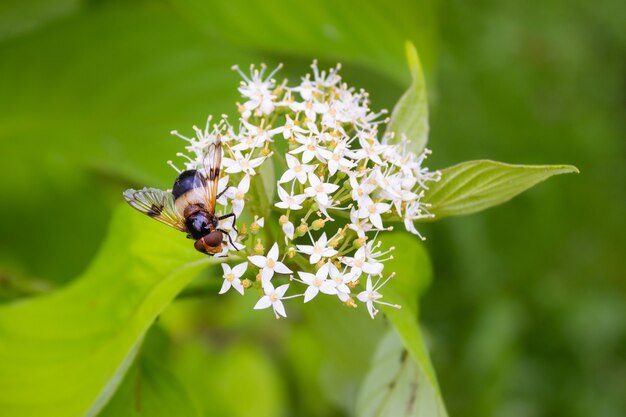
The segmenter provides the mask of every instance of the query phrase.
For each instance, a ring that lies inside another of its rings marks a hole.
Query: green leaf
[[[0,167],[11,175],[0,175],[0,189],[18,203],[0,205],[0,219],[39,218],[44,206],[48,222],[8,221],[0,229],[0,274],[13,282],[20,278],[66,282],[81,272],[96,252],[98,240],[105,232],[107,222],[124,186],[170,188],[177,174],[164,163],[184,147],[185,142],[169,135],[174,128],[187,135],[193,134],[192,124],[203,125],[208,114],[235,113],[239,76],[230,69],[233,63],[257,60],[256,55],[249,52],[242,54],[207,40],[163,2],[98,2],[72,15],[51,22],[27,35],[0,41],[0,90],[5,100],[0,100]],[[33,255],[32,236],[45,236],[55,242]]]
[[[198,255],[182,234],[148,218],[124,205],[116,211],[106,240],[97,257],[84,274],[66,288],[48,295],[0,306],[0,410],[13,417],[53,417],[94,416],[113,394],[131,363],[147,330],[161,312],[193,277],[204,267],[219,260]]]
[[[48,21],[71,13],[78,9],[82,2],[79,0],[22,0],[18,1],[12,1],[0,2],[0,40],[32,31]]]
[[[390,416],[419,417],[444,416],[445,414],[435,399],[437,398],[430,385],[422,383],[422,376],[416,364],[403,345],[402,341],[395,331],[390,331],[381,341],[373,360],[371,367],[358,394],[356,409],[356,414],[360,417],[385,417]]]
[[[389,271],[396,271],[396,276],[391,279],[381,292],[384,294],[383,301],[401,306],[401,309],[382,305],[382,309],[398,334],[416,366],[415,377],[411,377],[410,381],[416,380],[416,402],[415,407],[420,410],[428,409],[430,413],[418,415],[437,416],[447,416],[444,403],[438,385],[436,376],[432,366],[418,320],[418,304],[419,298],[429,284],[432,273],[429,259],[426,251],[420,240],[414,236],[407,233],[394,232],[383,240],[388,244],[402,249],[394,251],[394,259],[388,262]]]
[[[428,120],[428,114],[427,91],[421,64],[415,46],[410,42],[406,42],[405,46],[407,59],[412,79],[411,84],[406,92],[402,96],[395,106],[391,115],[389,123],[387,127],[387,132],[393,132],[395,141],[400,141],[403,136],[410,140],[410,149],[417,154],[421,153],[427,144],[429,127]]]
[[[141,416],[150,417],[169,417],[173,416],[190,417],[197,417],[201,415],[193,400],[178,380],[165,368],[160,365],[153,359],[142,356],[128,371],[122,383],[111,400],[98,415],[98,417],[137,417]]]
[[[464,162],[441,171],[442,177],[440,181],[431,185],[424,196],[423,201],[432,205],[428,210],[435,215],[435,220],[450,216],[455,216],[473,213],[502,203],[507,201],[524,191],[554,175],[579,172],[576,167],[569,165],[513,165],[487,160],[477,160]]]
[[[348,61],[363,64],[402,82],[408,80],[404,68],[402,44],[407,38],[416,43],[429,63],[434,62],[435,16],[436,2],[429,0],[409,1],[404,0],[390,3],[376,2],[319,0],[315,2],[283,0],[267,1],[232,0],[227,2],[209,2],[201,0],[171,1],[172,6],[208,35],[220,42],[267,51],[276,54],[288,55],[308,59],[313,58]]]

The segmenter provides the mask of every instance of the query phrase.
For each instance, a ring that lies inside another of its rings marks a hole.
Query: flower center
[[[338,161],[340,160],[340,156],[337,154],[333,154],[332,158],[334,161]]]
[[[245,160],[241,160],[240,164],[242,168],[247,168],[249,165],[248,161],[244,159]]]
[[[319,245],[315,245],[314,248],[314,253],[319,254],[323,251],[323,247],[322,247]]]
[[[266,262],[266,267],[271,268],[275,267],[276,261],[270,258],[268,258]]]
[[[314,151],[315,150],[315,146],[313,144],[309,144],[311,145],[308,145],[307,149],[310,151]]]
[[[298,173],[302,171],[302,167],[299,163],[298,165],[295,165],[293,169],[294,171],[294,172]]]
[[[269,296],[270,300],[273,302],[275,302],[279,300],[281,298],[274,292],[272,292]]]
[[[356,265],[359,269],[360,268],[362,267],[364,263],[362,259],[358,259],[356,260],[355,261],[355,267]]]
[[[368,208],[369,213],[373,214],[377,212],[377,209],[375,205],[370,205]]]
[[[233,273],[229,273],[225,275],[225,279],[230,282],[232,282],[235,278],[234,274]]]
[[[322,184],[319,184],[315,186],[315,191],[319,193],[323,193],[324,192],[324,188],[323,188]]]
[[[313,285],[316,287],[320,287],[322,282],[321,281],[319,278],[315,278],[314,282],[313,280]]]
[[[242,200],[244,199],[244,195],[245,195],[242,191],[238,191],[235,197],[236,197],[237,200]]]

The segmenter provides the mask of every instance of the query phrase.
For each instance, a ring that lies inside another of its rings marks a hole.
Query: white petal
[[[244,295],[244,289],[243,285],[239,279],[234,279],[231,284],[233,288],[237,291],[242,295]]]
[[[263,282],[267,282],[272,278],[274,274],[274,270],[270,268],[263,268],[261,275],[262,276],[262,280]]]
[[[320,287],[320,291],[326,294],[335,295],[338,293],[338,292],[335,285],[332,281],[328,280],[324,280],[321,285]]]
[[[272,304],[270,300],[270,297],[266,295],[267,296],[264,296],[255,304],[254,309],[264,309],[270,307]]]
[[[266,264],[267,260],[266,256],[254,255],[248,257],[249,261],[256,266],[262,268],[264,268]]]
[[[369,297],[369,295],[368,291],[363,291],[357,295],[357,298],[362,302],[367,302]]]
[[[313,286],[309,286],[306,290],[304,294],[304,302],[306,303],[312,299],[319,293],[319,289],[317,287]]]
[[[285,171],[281,177],[279,181],[279,183],[283,183],[291,181],[296,175],[295,171],[291,170],[293,169],[288,169],[290,170]],[[289,156],[288,153],[287,156]]]
[[[277,273],[284,274],[289,274],[293,272],[284,264],[285,263],[280,262],[276,262],[274,269]]]
[[[312,254],[314,250],[314,247],[310,245],[296,245],[297,248],[299,252],[306,254]]]
[[[279,251],[277,243],[274,243],[274,244],[268,253],[267,258],[270,259],[276,260],[277,259],[279,255]]]
[[[302,281],[309,285],[312,285],[312,282],[315,280],[316,276],[316,275],[309,273],[298,271],[298,273]]]
[[[279,298],[282,298],[286,292],[290,284],[285,284],[278,287],[277,287],[275,291]]]
[[[227,280],[225,279],[223,282],[223,283],[219,292],[219,294],[223,294],[228,291],[228,290],[231,286],[231,283]]]
[[[250,177],[249,175],[245,175],[243,179],[240,182],[238,186],[239,191],[243,192],[244,193],[248,192],[250,185]]]
[[[242,263],[237,265],[232,268],[232,273],[238,278],[242,276],[245,272],[247,270],[248,262],[244,262]]]
[[[287,317],[283,304],[280,300],[277,301],[273,303],[273,308],[275,312],[276,313],[281,316],[286,317]]]
[[[373,302],[369,301],[371,302],[367,302],[367,308],[369,313],[373,320],[377,311],[376,311],[373,305]]]
[[[293,239],[295,230],[293,223],[289,222],[286,223],[282,225],[282,229],[286,236],[291,240]]]
[[[371,222],[376,228],[381,229],[383,228],[382,219],[379,213],[370,213],[369,218]]]

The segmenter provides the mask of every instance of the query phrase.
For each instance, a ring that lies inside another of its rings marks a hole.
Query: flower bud
[[[246,237],[248,234],[248,228],[245,223],[239,226],[239,236],[244,237]]]
[[[257,239],[257,241],[253,249],[253,250],[256,254],[261,255],[265,252],[264,247],[260,239]]]
[[[359,283],[359,282],[358,278],[357,280],[349,282],[347,284],[350,289],[353,289],[357,287]]]
[[[358,238],[360,239],[355,239],[353,242],[353,247],[358,248],[360,248],[365,245],[365,238]]]
[[[242,285],[244,289],[246,289],[250,288],[253,284],[249,279],[245,279],[241,280]]]
[[[289,246],[287,249],[286,253],[289,258],[292,258],[296,256],[297,252],[296,253],[296,248],[293,246]]]
[[[268,156],[271,152],[267,144],[266,145],[263,149],[262,147],[261,154],[264,156]]]
[[[296,229],[296,235],[297,237],[302,236],[307,233],[308,229],[308,226],[306,222],[302,222]]]
[[[325,264],[325,261],[323,260],[321,260],[315,264],[316,271],[317,270],[318,270],[322,268]]]
[[[325,219],[316,219],[311,225],[311,230],[317,231],[323,228],[327,220]]]
[[[279,219],[279,223],[281,226],[289,222],[289,220],[287,216],[285,215],[281,215]]]
[[[261,227],[255,220],[251,225],[250,228],[250,232],[254,235],[255,235],[260,231]]]
[[[353,298],[349,297],[344,303],[347,307],[356,308],[357,306],[357,305]]]

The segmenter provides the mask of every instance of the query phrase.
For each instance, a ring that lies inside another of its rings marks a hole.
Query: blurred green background
[[[450,416],[621,416],[626,410],[626,146],[626,60],[625,3],[615,0],[590,2],[557,0],[533,4],[514,1],[396,1],[387,3],[352,1],[121,1],[32,0],[0,3],[0,286],[0,300],[6,302],[59,288],[80,273],[97,251],[112,212],[126,186],[170,186],[174,173],[164,164],[181,146],[167,134],[171,130],[188,131],[210,114],[234,114],[238,79],[229,67],[261,62],[286,64],[282,75],[296,81],[315,57],[328,66],[342,61],[345,80],[370,91],[374,109],[391,108],[410,80],[403,55],[403,40],[413,40],[426,67],[431,111],[430,167],[441,168],[468,159],[488,158],[513,163],[572,163],[582,175],[554,178],[505,205],[480,214],[423,225],[435,275],[421,307],[435,366]],[[349,396],[364,371],[349,364],[367,362],[376,341],[376,331],[361,352],[342,352],[337,337],[358,326],[381,327],[339,308],[335,333],[313,315],[275,329],[249,309],[249,301],[205,295],[183,299],[171,305],[151,334],[143,360],[161,361],[165,372],[174,373],[205,415],[247,415],[249,404],[240,402],[243,391],[258,415],[350,415]],[[324,357],[324,348],[350,357],[340,385]],[[240,386],[239,374],[245,374],[248,388]]]

